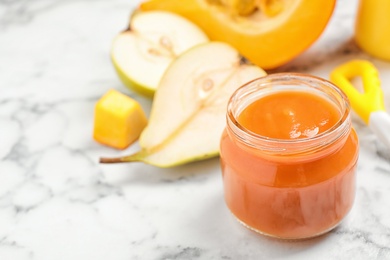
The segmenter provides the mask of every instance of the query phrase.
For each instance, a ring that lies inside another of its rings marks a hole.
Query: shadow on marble
[[[202,161],[190,163],[188,164],[170,168],[160,168],[142,163],[134,162],[136,163],[127,163],[116,165],[103,165],[104,169],[107,169],[105,176],[110,179],[113,175],[121,175],[121,177],[114,180],[110,181],[111,184],[116,185],[123,186],[141,184],[146,184],[152,186],[156,184],[167,183],[177,183],[189,181],[198,182],[210,178],[210,175],[221,175],[219,160],[219,156],[218,158],[213,158]]]
[[[269,70],[268,73],[293,72],[307,72],[336,58],[343,57],[354,57],[361,55],[365,56],[366,54],[362,52],[356,44],[355,40],[351,37],[346,39],[337,45],[333,45],[328,43],[327,46],[321,46],[324,48],[316,48],[315,46],[309,49],[288,63],[273,70]]]

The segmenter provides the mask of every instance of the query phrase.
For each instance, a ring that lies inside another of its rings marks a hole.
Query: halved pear
[[[170,63],[174,59],[184,51],[198,44],[207,42],[208,38],[202,30],[187,19],[173,13],[162,11],[150,11],[148,12],[136,12],[131,16],[129,29],[121,33],[114,39],[111,52],[112,61],[120,78],[125,85],[131,89],[141,94],[151,97],[154,93],[163,74]]]
[[[225,126],[227,104],[233,92],[239,87],[249,81],[267,74],[261,68],[247,63],[236,49],[225,43],[217,42],[209,42],[192,48],[177,58],[168,68],[161,81],[154,97],[149,123],[142,133],[139,142],[142,150],[135,154],[120,158],[102,158],[101,162],[107,163],[140,161],[160,167],[170,167],[219,155],[219,144],[221,135]]]

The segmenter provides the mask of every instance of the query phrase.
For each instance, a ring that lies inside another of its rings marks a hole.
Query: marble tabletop
[[[113,69],[109,54],[111,43],[116,34],[126,27],[131,11],[139,0],[81,0],[77,1],[43,0],[0,0],[0,260],[21,260],[194,259],[390,259],[390,154],[356,115],[352,119],[360,139],[360,157],[358,166],[356,202],[348,217],[340,226],[324,236],[299,242],[289,242],[266,238],[244,228],[230,214],[224,203],[220,168],[218,158],[169,169],[161,169],[139,163],[114,165],[102,165],[98,163],[98,157],[127,154],[137,149],[137,145],[120,152],[97,144],[92,138],[94,104],[107,90],[114,88],[137,99],[146,111],[150,111],[151,101],[133,93],[122,85]],[[353,41],[353,28],[358,0],[339,0],[330,23],[321,38],[309,49],[293,61],[275,71],[300,71],[327,78],[332,68],[350,59],[361,58],[372,61],[379,70],[385,94],[386,107],[390,109],[390,63],[375,59],[360,51]]]

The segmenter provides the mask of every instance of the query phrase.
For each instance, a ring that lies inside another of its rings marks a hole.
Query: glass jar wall
[[[221,163],[226,204],[235,217],[247,227],[263,234],[284,239],[297,239],[313,237],[325,233],[338,225],[351,209],[355,195],[356,166],[358,155],[358,138],[351,124],[349,101],[344,94],[333,84],[320,78],[301,74],[284,73],[271,75],[257,79],[239,88],[233,95],[228,105],[227,118],[227,126],[221,138]]]

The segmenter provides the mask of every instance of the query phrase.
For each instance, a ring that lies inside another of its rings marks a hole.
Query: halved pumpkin
[[[139,7],[140,11],[161,10],[173,12],[183,16],[195,23],[213,40],[227,42],[236,48],[239,52],[253,63],[264,69],[271,69],[287,63],[305,50],[320,36],[327,24],[333,12],[336,0],[219,0],[149,0],[141,3]]]

